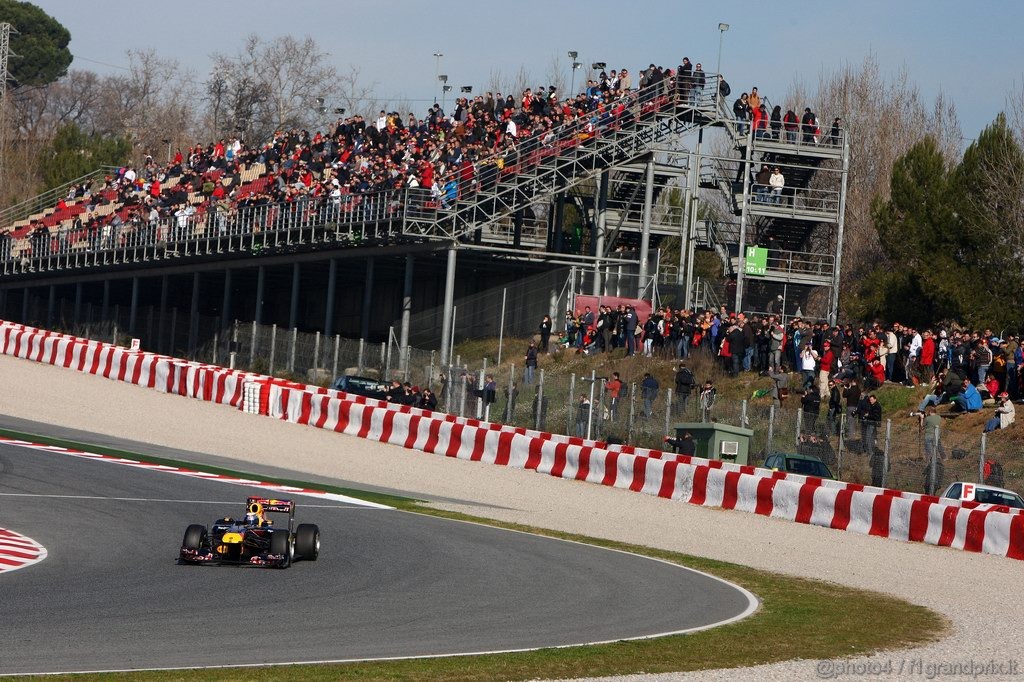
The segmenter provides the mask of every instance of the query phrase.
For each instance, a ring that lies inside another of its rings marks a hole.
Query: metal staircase
[[[586,122],[576,121],[553,132],[551,143],[544,144],[537,140],[524,142],[505,163],[497,183],[483,183],[480,190],[462,197],[448,208],[434,212],[406,211],[404,231],[414,235],[448,239],[469,239],[476,233],[481,241],[491,241],[482,235],[525,206],[592,181],[599,172],[634,164],[658,149],[660,145],[690,130],[719,123],[716,99],[717,77],[709,77],[707,86],[695,100],[682,103],[663,93],[659,86],[637,92],[620,114]],[[634,210],[637,193],[642,200],[643,188],[633,187],[633,194],[625,184],[623,194],[614,198],[626,214],[623,223]]]
[[[771,300],[785,291],[786,298],[810,313],[834,319],[838,305],[838,287],[849,149],[845,130],[838,137],[816,140],[802,130],[793,138],[773,139],[770,131],[758,138],[749,129],[743,133],[732,123],[723,124],[740,158],[704,158],[699,169],[699,187],[717,194],[734,218],[698,223],[696,247],[717,252],[728,275],[736,278],[736,309],[765,312]],[[781,196],[776,196],[754,179],[763,165],[780,168],[786,181]],[[828,297],[813,293],[823,289],[828,290]],[[763,257],[763,264],[747,264]]]

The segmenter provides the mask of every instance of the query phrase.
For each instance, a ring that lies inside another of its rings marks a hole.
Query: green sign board
[[[750,246],[746,248],[745,263],[745,274],[753,276],[764,276],[766,272],[768,249],[754,246]]]

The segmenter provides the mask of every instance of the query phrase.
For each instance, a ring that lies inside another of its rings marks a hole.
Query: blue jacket
[[[974,385],[968,384],[967,388],[963,391],[962,395],[966,400],[966,409],[971,412],[982,410],[983,402],[980,394]]]

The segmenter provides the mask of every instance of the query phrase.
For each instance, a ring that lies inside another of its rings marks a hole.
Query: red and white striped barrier
[[[0,528],[0,573],[17,570],[38,563],[47,557],[47,549],[34,540],[11,530]]]
[[[816,478],[627,446],[611,446],[598,442],[468,419],[314,387],[160,356],[148,361],[125,359],[125,349],[0,322],[0,341],[6,354],[67,367],[194,398],[233,405],[254,413],[450,457],[538,471],[552,476],[596,483],[700,505],[734,509],[797,522],[872,535],[1024,559],[1024,515],[1016,510]]]

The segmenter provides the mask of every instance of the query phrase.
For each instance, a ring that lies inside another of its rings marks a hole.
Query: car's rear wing
[[[293,514],[295,507],[295,503],[291,500],[257,497],[248,497],[246,505],[247,510],[254,502],[260,504],[264,512]]]

